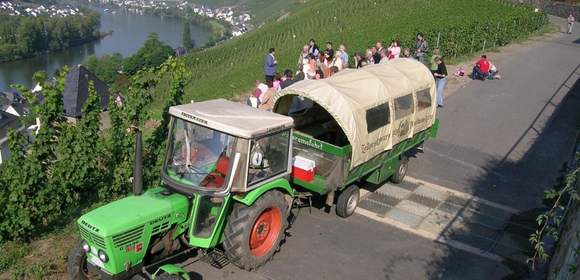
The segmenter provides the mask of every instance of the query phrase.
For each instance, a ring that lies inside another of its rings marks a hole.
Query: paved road
[[[424,154],[411,161],[410,176],[457,191],[465,193],[530,214],[541,205],[542,189],[555,183],[562,166],[570,156],[580,117],[580,31],[571,35],[563,34],[537,40],[509,49],[504,53],[490,55],[505,78],[499,81],[471,82],[448,98],[446,107],[440,110],[441,129],[439,138],[428,143]],[[189,264],[186,268],[197,272],[193,279],[405,279],[498,279],[510,275],[518,277],[521,268],[519,264],[491,259],[410,233],[394,226],[356,214],[347,220],[315,210],[311,214],[303,210],[291,230],[292,234],[272,261],[256,272],[251,273],[240,270],[231,265],[219,270],[201,262]],[[562,19],[552,19],[560,24]]]

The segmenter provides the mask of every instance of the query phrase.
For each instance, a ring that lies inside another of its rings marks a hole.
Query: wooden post
[[[475,33],[473,33],[471,45],[470,52],[470,54],[473,53],[473,47],[474,43]]]

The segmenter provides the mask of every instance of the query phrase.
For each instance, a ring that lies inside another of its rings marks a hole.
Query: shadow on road
[[[580,80],[578,76],[579,65],[567,79],[575,83],[571,88],[564,82],[546,103],[537,116],[508,153],[502,159],[489,159],[483,168],[483,174],[471,180],[471,194],[489,201],[515,202],[522,199],[528,201],[529,211],[515,212],[501,220],[498,216],[502,213],[494,213],[492,209],[483,204],[468,200],[441,233],[438,240],[445,244],[449,241],[458,241],[471,247],[473,253],[492,258],[499,256],[503,264],[513,271],[506,279],[522,279],[529,274],[526,259],[531,249],[528,238],[537,226],[535,218],[546,207],[541,204],[544,190],[557,184],[567,163],[562,158],[564,147],[569,146],[569,140],[580,125]],[[458,250],[450,248],[445,255],[434,256],[429,264],[431,279],[446,279],[456,277],[456,268],[463,255]],[[529,150],[517,161],[510,160],[510,155],[514,150],[530,133],[536,135]],[[550,116],[543,129],[537,129],[537,123],[546,109],[551,106],[557,106],[552,101],[561,90],[566,95]],[[481,271],[481,279],[486,279],[486,271]]]

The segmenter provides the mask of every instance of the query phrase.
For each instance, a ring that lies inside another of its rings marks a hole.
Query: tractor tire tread
[[[251,255],[248,242],[254,221],[263,210],[271,205],[264,205],[267,203],[274,203],[280,206],[286,206],[284,195],[281,192],[273,190],[264,194],[251,206],[247,206],[239,203],[235,204],[231,213],[224,231],[224,240],[223,244],[226,254],[230,261],[240,268],[249,271],[255,270],[270,260],[279,249],[286,236],[286,230],[288,225],[287,218],[287,207],[281,207],[282,215],[282,226],[280,235],[276,243],[273,250],[262,258],[257,258]]]

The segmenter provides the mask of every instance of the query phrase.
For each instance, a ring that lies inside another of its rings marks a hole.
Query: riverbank
[[[70,47],[60,51],[55,51],[47,53],[43,52],[39,55],[18,60],[0,63],[0,91],[9,90],[11,84],[20,84],[26,87],[33,87],[31,78],[36,71],[44,71],[51,75],[65,64],[69,66],[86,63],[88,57],[92,55],[99,57],[106,55],[120,54],[124,57],[128,57],[136,53],[147,39],[150,33],[157,33],[160,40],[175,49],[183,44],[182,36],[184,20],[173,17],[164,17],[147,14],[140,14],[122,10],[104,12],[100,7],[93,10],[101,14],[101,32],[113,30],[113,33],[104,37],[99,40],[95,40],[82,44]],[[199,47],[210,41],[211,35],[209,29],[193,24],[190,31],[191,37]]]
[[[11,62],[30,58],[41,55],[64,51],[64,50],[75,47],[85,44],[101,40],[102,39],[113,34],[113,30],[110,30],[106,32],[99,32],[99,33],[96,37],[82,41],[71,43],[71,45],[66,48],[59,49],[47,50],[41,52],[31,53],[26,55],[10,58],[12,59],[2,60],[0,58],[0,63]]]
[[[54,51],[58,51],[99,39],[104,35],[99,30],[101,23],[101,16],[98,12],[83,9],[82,12],[71,15],[59,17],[43,16],[28,16],[12,15],[4,13],[0,13],[0,62],[10,61],[30,57],[47,52]]]

